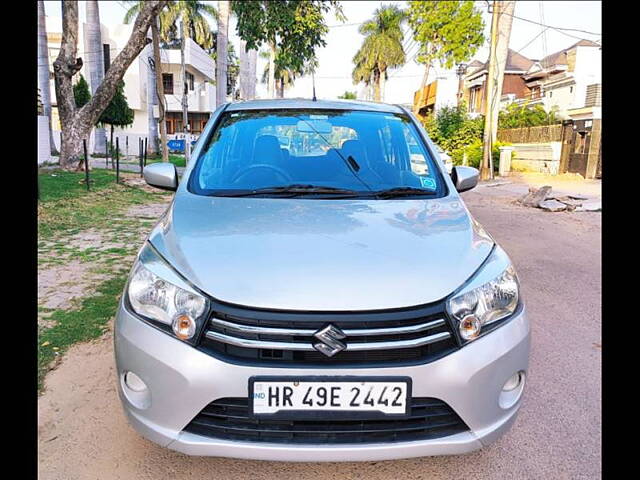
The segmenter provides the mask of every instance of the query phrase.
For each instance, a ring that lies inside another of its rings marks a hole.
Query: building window
[[[573,93],[573,86],[571,86],[569,92],[569,93]]]
[[[551,98],[553,93],[552,91],[549,91],[549,98]]]
[[[172,94],[174,93],[173,86],[173,74],[169,73],[163,73],[162,76],[163,85],[164,93],[167,94]]]
[[[482,86],[477,86],[470,89],[469,103],[468,107],[468,111],[472,113],[476,113],[480,111],[480,107],[479,103],[481,99],[480,91]]]
[[[191,91],[195,90],[194,89],[194,75],[190,73],[186,72],[186,77],[188,85],[188,89]]]
[[[103,44],[103,52],[104,70],[105,75],[110,66],[110,48],[109,44]]]

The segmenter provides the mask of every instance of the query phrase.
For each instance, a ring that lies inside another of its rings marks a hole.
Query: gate
[[[578,120],[574,122],[569,147],[567,171],[571,173],[577,173],[586,178],[587,174],[587,168],[591,138],[591,134],[592,120]]]

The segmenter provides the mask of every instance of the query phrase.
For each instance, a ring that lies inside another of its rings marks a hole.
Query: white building
[[[191,132],[196,135],[201,132],[215,106],[215,61],[191,39],[187,39],[185,47],[185,57],[188,91],[188,113]],[[122,129],[116,128],[113,133],[120,138],[119,142],[122,150],[127,149],[128,154],[137,154],[137,140],[148,136],[147,71],[147,50],[153,49],[150,43],[128,68],[123,78],[125,85],[124,91],[129,105],[134,111],[134,122],[130,127]],[[180,51],[178,47],[174,49],[161,48],[161,57],[165,95],[167,106],[166,118],[168,136],[180,138],[183,127],[180,84],[181,82]],[[49,48],[49,65],[51,73],[50,81],[54,138],[58,148],[61,129],[57,110],[53,72],[53,64],[59,53],[62,35],[61,19],[57,17],[46,17],[46,25]],[[125,46],[132,32],[132,25],[119,24],[108,27],[102,24],[101,29],[103,48],[102,52],[105,70]],[[79,40],[77,56],[84,59],[84,66],[74,78],[75,82],[81,73],[88,83],[90,79],[86,58],[88,47],[85,24],[80,20],[78,35]],[[157,104],[155,110],[157,116]]]
[[[542,104],[546,111],[556,110],[559,117],[565,119],[571,117],[574,110],[587,106],[588,100],[587,91],[599,90],[602,79],[601,72],[601,48],[600,44],[587,40],[581,40],[567,48],[547,56],[541,60],[535,61],[523,76],[526,86],[529,90],[529,95],[519,101],[534,104]]]

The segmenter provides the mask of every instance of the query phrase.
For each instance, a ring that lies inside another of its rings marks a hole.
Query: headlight
[[[155,253],[148,245],[142,249],[130,278],[127,291],[129,302],[135,313],[142,317],[155,323],[168,326],[179,339],[190,342],[196,340],[200,325],[204,322],[203,316],[207,309],[207,300],[192,289],[169,268]],[[182,286],[175,285],[180,282]]]
[[[469,341],[478,337],[486,326],[499,321],[513,314],[518,305],[519,297],[519,285],[515,270],[502,250],[496,247],[496,251],[482,269],[465,287],[447,302],[447,310],[456,322],[461,338],[465,341]]]

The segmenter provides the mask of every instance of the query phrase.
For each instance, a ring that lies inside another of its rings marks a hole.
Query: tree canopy
[[[357,95],[356,92],[346,91],[343,94],[337,97],[339,99],[357,99]]]
[[[418,42],[420,49],[416,59],[419,63],[430,65],[436,60],[445,68],[452,68],[455,64],[467,61],[472,57],[484,42],[484,24],[481,13],[474,6],[474,1],[436,1],[409,1],[408,16],[408,21],[413,33],[414,39]]]
[[[368,85],[373,77],[376,88],[376,100],[380,100],[379,85],[381,76],[384,75],[386,80],[386,71],[390,68],[396,68],[404,64],[406,59],[403,47],[403,34],[401,26],[406,16],[403,10],[394,5],[383,5],[376,10],[372,19],[366,21],[360,26],[359,31],[365,38],[361,47],[353,58],[354,69],[351,75],[355,84],[362,82]]]
[[[88,103],[91,98],[90,90],[88,84],[82,74],[80,74],[79,80],[73,87],[73,91],[75,104],[78,109]]]
[[[182,21],[185,27],[185,37],[189,37],[205,50],[210,51],[215,41],[215,35],[210,26],[208,19],[217,20],[217,10],[213,6],[197,0],[174,0],[169,2],[167,6],[161,10],[159,15],[160,25],[160,36],[163,42],[170,45],[180,42],[178,31],[178,22]],[[134,19],[142,8],[145,2],[138,0],[128,0],[124,2],[130,6],[124,17],[124,23],[128,24]]]
[[[121,80],[118,84],[116,91],[111,101],[107,107],[102,113],[98,121],[99,124],[107,124],[113,126],[125,127],[131,125],[134,119],[134,112],[128,105],[124,91],[125,82]]]
[[[525,104],[519,105],[512,103],[500,112],[498,122],[499,128],[505,129],[549,125],[560,123],[560,119],[556,117],[556,111],[553,109],[547,112],[542,105],[538,104],[534,105],[529,105]]]
[[[334,0],[284,0],[280,1],[252,0],[232,2],[232,10],[237,18],[237,31],[240,37],[245,40],[247,50],[258,49],[261,44],[265,42],[280,49],[275,64],[281,68],[287,68],[293,71],[301,71],[315,56],[315,49],[326,45],[324,38],[328,31],[324,16],[328,12],[333,8],[338,19],[344,22],[345,18],[339,2]]]

